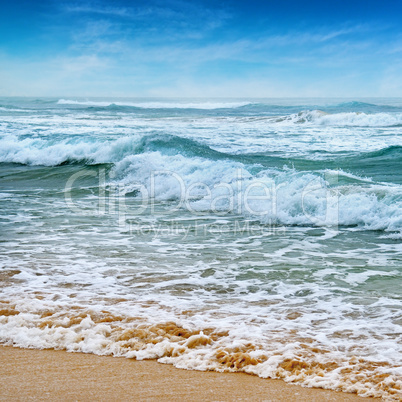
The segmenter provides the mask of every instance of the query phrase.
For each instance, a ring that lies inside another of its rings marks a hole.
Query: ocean
[[[398,400],[402,399],[402,99],[158,99],[0,98],[0,343],[26,348],[50,348],[139,359],[153,359],[185,369],[243,372],[303,385]]]

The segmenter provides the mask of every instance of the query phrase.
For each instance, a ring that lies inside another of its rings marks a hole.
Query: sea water
[[[0,98],[0,342],[26,348],[51,348],[140,359],[153,359],[185,369],[244,372],[308,386],[326,388],[391,399],[401,398],[402,374],[402,99],[99,99],[58,99]]]

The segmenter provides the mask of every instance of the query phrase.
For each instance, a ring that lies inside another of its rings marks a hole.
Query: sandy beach
[[[0,375],[2,379],[0,387],[0,400],[7,400],[162,400],[225,401],[237,400],[280,401],[290,400],[305,401],[355,401],[364,400],[356,395],[318,389],[311,389],[287,384],[283,381],[263,379],[242,373],[223,373],[182,370],[152,361],[137,361],[130,359],[106,357],[80,353],[68,353],[64,351],[22,349],[10,347],[0,347]]]

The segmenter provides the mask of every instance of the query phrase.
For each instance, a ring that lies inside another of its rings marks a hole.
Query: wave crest
[[[320,110],[315,110],[311,111],[304,111],[279,118],[276,119],[275,122],[285,124],[293,123],[294,124],[311,124],[329,126],[347,126],[380,127],[389,127],[402,125],[402,113],[397,113],[393,114],[387,113],[377,113],[369,114],[361,112],[348,112],[331,114]]]

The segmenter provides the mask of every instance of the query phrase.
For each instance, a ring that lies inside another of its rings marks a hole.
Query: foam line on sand
[[[365,401],[356,395],[318,389],[304,388],[277,380],[268,380],[241,373],[224,373],[181,370],[169,365],[160,364],[155,361],[136,361],[131,359],[107,357],[80,353],[68,353],[64,351],[22,349],[4,346],[0,348],[0,400],[148,400],[169,400],[214,401],[253,400],[262,401]]]

